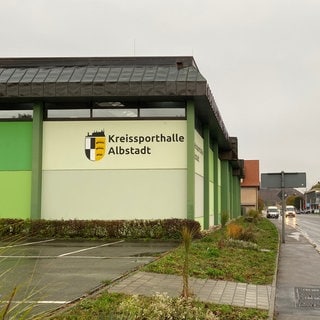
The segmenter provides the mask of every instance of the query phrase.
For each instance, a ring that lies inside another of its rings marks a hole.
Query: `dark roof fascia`
[[[186,96],[203,95],[206,89],[207,81],[200,73],[192,57],[134,57],[132,58],[30,58],[0,59],[0,99],[22,97],[26,98],[79,97],[104,97],[119,96],[123,97],[138,96]]]
[[[135,57],[27,57],[5,58],[0,58],[0,68],[20,68],[43,67],[65,67],[98,66],[146,66],[157,65],[161,66],[172,65],[176,65],[180,67],[191,66],[195,67],[198,71],[198,68],[193,57],[191,56],[163,56],[143,57],[137,56]]]
[[[208,85],[207,84],[205,94],[201,96],[195,96],[194,98],[196,105],[196,114],[201,120],[203,124],[207,124],[210,129],[211,136],[213,140],[218,142],[219,147],[219,151],[227,152],[232,150],[232,148],[228,132],[226,128],[219,110],[217,106],[213,95]]]
[[[218,141],[219,148],[223,150],[233,150],[229,137],[218,108],[205,78],[201,74],[192,56],[171,56],[169,57],[72,57],[0,58],[0,102],[11,101],[48,101],[69,99],[88,100],[121,98],[126,99],[136,98],[140,99],[151,99],[157,96],[160,100],[175,98],[191,99],[195,101],[197,115],[203,123],[208,123],[213,139]]]

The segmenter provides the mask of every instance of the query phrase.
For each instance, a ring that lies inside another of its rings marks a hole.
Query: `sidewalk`
[[[202,301],[220,304],[226,304],[243,307],[256,308],[269,310],[271,303],[270,304],[272,286],[264,285],[254,285],[250,284],[225,281],[189,278],[189,287],[196,298]],[[173,275],[149,273],[145,272],[136,272],[117,282],[107,290],[110,292],[119,292],[129,294],[136,294],[140,295],[151,296],[157,293],[162,293],[166,292],[170,297],[177,297],[181,294],[183,285],[182,277]]]
[[[285,243],[281,243],[280,249],[276,289],[275,312],[275,318],[278,320],[313,320],[320,319],[320,256],[318,252],[303,234],[300,230],[286,225],[285,230]],[[281,228],[280,221],[277,224],[279,229]]]

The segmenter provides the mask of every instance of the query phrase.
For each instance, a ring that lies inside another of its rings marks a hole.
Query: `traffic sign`
[[[294,172],[296,173],[287,173],[283,172],[281,173],[262,173],[261,176],[261,187],[264,188],[297,188],[306,187],[306,173]],[[282,175],[283,173],[283,177],[282,179]]]

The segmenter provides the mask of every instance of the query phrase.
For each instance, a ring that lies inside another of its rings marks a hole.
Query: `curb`
[[[277,228],[278,234],[278,244],[276,261],[275,266],[275,271],[272,284],[272,289],[270,299],[270,305],[268,315],[268,320],[273,320],[275,315],[275,306],[276,294],[277,280],[278,268],[280,252],[280,236],[279,229],[275,226]]]

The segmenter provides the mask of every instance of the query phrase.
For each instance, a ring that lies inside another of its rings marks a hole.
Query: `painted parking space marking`
[[[134,256],[84,256],[68,256],[64,255],[56,256],[51,256],[45,255],[47,256],[43,256],[35,255],[37,256],[31,255],[26,256],[16,255],[0,255],[0,258],[21,259],[67,259],[101,259],[99,260],[106,259],[124,259],[122,260],[129,259],[140,259],[138,260],[145,259],[154,259],[154,256],[138,256],[140,257]]]
[[[65,258],[76,259],[74,258],[81,259],[101,259],[128,258],[133,258],[131,257],[116,257],[112,256],[108,257],[104,256],[70,256],[77,253],[78,253],[100,248],[113,245],[116,244],[123,243],[124,241],[125,240],[120,240],[118,241],[109,243],[105,243],[97,246],[93,246],[88,248],[84,248],[79,250],[76,250],[62,254],[55,256],[57,255],[5,255],[0,254],[1,259],[2,258],[19,259],[48,259]],[[47,242],[51,242],[55,240],[56,239],[48,239],[50,240],[46,240],[26,243],[24,244],[20,244],[12,245],[4,247],[0,247],[1,248],[10,248],[24,246],[33,246],[31,245]]]
[[[58,257],[54,256],[43,256],[35,255],[37,256],[31,255],[23,255],[25,256],[17,255],[0,255],[1,258],[4,258],[9,259],[7,258],[14,259],[55,259]]]
[[[1,246],[0,249],[11,248],[23,246],[31,246],[37,244],[49,242],[56,240],[54,239],[46,239],[48,240],[44,240],[32,242],[22,243],[13,245]]]
[[[72,301],[57,301],[51,300],[45,301],[47,300],[40,301],[22,300],[21,301],[15,300],[8,300],[6,301],[0,300],[0,303],[5,303],[5,304],[9,303],[22,304],[67,304],[71,302]]]
[[[124,242],[124,240],[119,240],[121,241],[111,242],[113,243],[108,243],[97,246],[86,248],[74,251],[71,251],[71,252],[59,255],[56,257],[63,257],[77,253],[91,250],[107,246]]]

